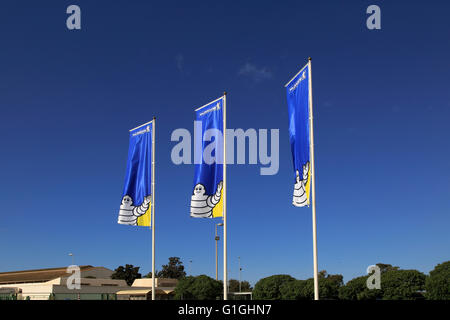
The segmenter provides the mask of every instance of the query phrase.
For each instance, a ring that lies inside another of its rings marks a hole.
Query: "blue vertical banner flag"
[[[207,218],[223,217],[223,151],[223,144],[224,120],[223,115],[224,97],[221,97],[195,110],[194,135],[194,158],[195,170],[190,208],[190,217]]]
[[[131,130],[130,131],[128,156],[125,182],[119,212],[118,223],[121,224],[139,226],[151,226],[151,221],[152,191],[151,185],[153,177],[152,174],[152,144],[153,122],[150,122]]]
[[[310,202],[311,169],[310,158],[310,144],[311,140],[310,133],[310,123],[309,119],[310,115],[310,87],[309,64],[306,64],[286,86],[289,120],[289,132],[292,155],[293,159],[294,173],[294,182],[293,205],[297,207],[309,206]]]

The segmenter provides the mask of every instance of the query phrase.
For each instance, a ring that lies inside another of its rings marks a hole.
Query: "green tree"
[[[188,276],[178,281],[177,285],[175,289],[175,294],[174,298],[178,300],[190,300],[195,299],[195,298],[192,292],[192,288],[195,281],[195,277],[191,276]]]
[[[175,299],[194,300],[214,300],[221,296],[223,285],[218,281],[205,275],[201,275],[195,277],[191,276],[185,277],[180,279],[175,290]]]
[[[141,274],[139,272],[140,267],[135,267],[132,265],[126,264],[125,267],[121,266],[120,266],[116,269],[115,270],[111,277],[113,279],[120,279],[125,280],[128,285],[131,285],[135,279],[137,279],[141,278]]]
[[[253,295],[254,299],[267,300],[278,300],[282,299],[282,293],[280,292],[280,288],[283,284],[287,282],[294,281],[295,279],[288,275],[274,275],[259,280],[255,285],[253,291]]]
[[[430,276],[426,280],[426,286],[425,284],[426,293],[425,295],[427,299],[434,300],[450,300],[450,260],[437,265],[430,273]]]
[[[380,271],[382,274],[388,271],[392,271],[399,270],[399,267],[397,266],[393,266],[390,264],[377,263],[376,266],[378,266],[380,269]]]
[[[425,287],[426,276],[422,273],[416,270],[391,270],[387,271],[381,275],[381,290],[383,294],[382,297],[383,300],[413,300],[419,298],[423,295],[418,291],[423,291]]]
[[[152,272],[151,272],[147,273],[147,274],[142,277],[144,278],[152,278]],[[160,274],[161,274],[160,271],[156,270],[155,273],[155,277],[157,278],[161,277]]]
[[[319,297],[322,299],[330,299],[337,300],[339,296],[339,290],[343,285],[343,276],[339,274],[336,274],[332,275],[328,275],[325,277],[321,279],[319,279]]]
[[[426,278],[424,274],[416,270],[402,270],[398,267],[387,264],[378,263],[377,265],[380,269],[381,273],[381,289],[367,289],[367,283],[368,275],[355,278],[349,281],[339,289],[339,299],[346,300],[373,300],[377,299],[392,300],[398,300],[417,299],[422,298],[421,292],[424,288]]]
[[[306,300],[305,293],[306,280],[295,280],[293,281],[287,281],[283,283],[280,287],[281,299],[284,300]]]
[[[362,276],[353,279],[349,281],[343,286],[339,288],[339,299],[344,300],[370,300],[381,299],[382,295],[382,291],[377,289],[369,290],[366,283],[369,276]]]
[[[167,265],[163,265],[161,271],[158,276],[162,278],[180,279],[186,277],[186,272],[184,271],[184,267],[179,257],[170,257]]]
[[[339,298],[339,290],[343,285],[343,276],[338,274],[332,275],[328,275],[325,271],[321,271],[318,278],[319,284],[319,298],[324,300],[337,299]],[[301,295],[301,299],[307,299],[311,300],[314,299],[314,278],[306,279],[302,288]]]
[[[239,292],[239,281],[235,279],[231,279],[228,281],[229,285],[229,292]],[[241,281],[240,286],[241,284],[241,292],[248,292],[252,290],[250,283],[247,281]]]

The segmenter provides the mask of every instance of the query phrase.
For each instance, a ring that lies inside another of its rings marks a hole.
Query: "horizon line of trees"
[[[368,289],[367,280],[371,275],[365,275],[354,278],[344,284],[342,274],[329,274],[324,270],[319,272],[319,298],[326,300],[413,300],[418,299],[441,300],[450,300],[450,260],[437,265],[428,276],[417,270],[405,270],[389,264],[378,263],[381,273],[381,289]],[[218,299],[223,293],[223,282],[214,279],[206,275],[192,276],[187,276],[182,263],[179,257],[170,257],[168,264],[162,266],[162,270],[156,272],[156,277],[179,279],[175,292],[174,299],[213,300]],[[252,291],[254,300],[314,300],[314,279],[299,280],[289,275],[274,275],[258,280],[253,289],[248,281],[241,281],[241,292]],[[134,280],[142,277],[138,268],[127,264],[125,267],[121,266],[117,268],[112,276],[113,279],[124,279],[130,286]],[[239,291],[239,280],[230,279],[228,285],[230,293]],[[151,272],[143,277],[151,278]]]

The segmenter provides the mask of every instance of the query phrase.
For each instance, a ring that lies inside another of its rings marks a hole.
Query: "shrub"
[[[214,300],[221,295],[222,289],[223,287],[221,283],[205,275],[201,275],[196,277],[190,276],[180,279],[175,290],[175,299],[202,300]]]
[[[427,299],[434,300],[450,300],[450,260],[441,264],[439,264],[430,272],[430,276],[427,277],[425,287],[426,291],[425,295]]]
[[[255,285],[253,292],[254,299],[269,300],[278,300],[282,299],[282,293],[280,292],[280,288],[283,284],[287,282],[294,281],[295,279],[288,275],[274,275],[259,280]]]

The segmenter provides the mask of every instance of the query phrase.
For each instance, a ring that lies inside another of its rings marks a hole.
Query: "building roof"
[[[161,278],[157,278],[159,277],[155,278],[155,286],[158,287],[171,287],[175,288],[177,285],[178,281],[177,279]],[[152,285],[152,278],[138,278],[140,279],[135,279],[132,285],[132,287],[151,287]]]
[[[140,295],[147,294],[153,290],[149,289],[142,289],[138,290],[136,289],[134,290],[123,290],[116,292],[116,294],[121,295]]]
[[[0,284],[23,283],[44,282],[48,281],[64,276],[68,275],[67,271],[67,267],[62,267],[58,268],[41,269],[18,271],[6,272],[0,273]],[[80,271],[85,271],[97,268],[90,265],[83,266],[79,266]]]
[[[115,293],[118,295],[144,295],[148,294],[153,290],[150,288],[146,289],[140,289],[122,290]],[[162,294],[169,294],[174,292],[174,288],[155,288],[155,293]]]

